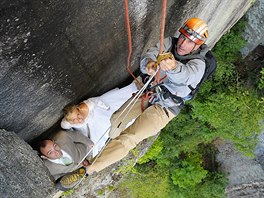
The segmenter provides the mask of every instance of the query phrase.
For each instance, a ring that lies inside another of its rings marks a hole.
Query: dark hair
[[[51,139],[43,139],[45,140],[41,140],[37,143],[36,148],[40,156],[42,154],[40,150],[42,150],[40,149],[46,147],[48,141],[54,141]]]

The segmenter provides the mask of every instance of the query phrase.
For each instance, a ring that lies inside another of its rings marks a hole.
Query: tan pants
[[[129,152],[132,149],[140,142],[148,137],[156,135],[159,131],[167,125],[171,119],[175,117],[168,109],[169,117],[165,112],[159,105],[155,105],[147,108],[144,112],[140,114],[132,125],[126,129],[118,136],[110,141],[101,154],[97,159],[93,165],[93,169],[98,172],[125,157]],[[132,112],[135,112],[135,115],[138,115],[138,112],[141,112],[141,108],[139,105],[135,105]]]
[[[120,135],[121,132],[125,129],[129,122],[130,122],[138,117],[143,112],[141,107],[142,99],[140,97],[134,105],[132,109],[128,108],[124,111],[128,104],[129,104],[133,97],[130,99],[121,106],[112,116],[110,122],[111,120],[111,129],[109,133],[110,137],[113,139]],[[147,105],[147,100],[144,105],[146,109]],[[123,111],[123,113],[120,117],[120,115]],[[129,112],[129,113],[126,112],[130,111]],[[131,108],[131,105],[130,106]]]

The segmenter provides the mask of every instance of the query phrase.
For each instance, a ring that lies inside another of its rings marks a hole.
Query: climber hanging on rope
[[[186,100],[190,100],[203,79],[207,74],[207,73],[215,68],[216,63],[210,51],[204,43],[208,37],[208,26],[204,21],[198,18],[191,18],[186,21],[180,29],[180,34],[179,38],[168,37],[164,40],[163,51],[166,52],[171,52],[175,58],[168,58],[161,61],[159,65],[161,78],[165,77],[160,85],[155,88],[151,97],[151,106],[147,107],[144,112],[143,112],[138,115],[139,110],[134,109],[141,109],[141,105],[140,105],[142,98],[140,98],[133,107],[131,112],[129,112],[129,119],[137,117],[134,123],[123,131],[119,136],[109,142],[100,154],[88,168],[87,173],[90,174],[94,172],[98,172],[125,157],[138,143],[147,138],[155,135],[163,128],[176,116],[178,115]],[[152,76],[158,71],[155,65],[159,51],[159,43],[155,47],[151,48],[142,56],[140,64],[140,69],[142,73]],[[115,113],[115,116],[125,108],[129,101]],[[137,114],[133,115],[134,110]],[[210,59],[206,65],[207,59]]]

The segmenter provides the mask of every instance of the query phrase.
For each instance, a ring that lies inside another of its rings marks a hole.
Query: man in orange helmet
[[[179,38],[168,37],[164,41],[164,52],[171,52],[175,58],[168,58],[160,62],[161,74],[161,78],[165,77],[161,86],[159,85],[161,91],[154,93],[151,101],[150,102],[152,105],[147,108],[143,113],[141,110],[140,101],[134,106],[133,110],[134,114],[130,114],[129,117],[137,117],[134,123],[129,127],[122,131],[120,135],[110,141],[101,154],[91,166],[88,166],[88,173],[97,172],[114,163],[120,160],[128,154],[130,150],[134,148],[138,143],[144,139],[157,134],[158,132],[168,124],[171,119],[178,115],[184,102],[192,97],[192,92],[200,82],[205,72],[206,65],[205,62],[205,55],[208,51],[207,47],[204,43],[208,37],[208,26],[204,21],[198,18],[191,18],[185,22],[183,26],[180,29],[180,34]],[[156,70],[155,65],[159,52],[159,43],[155,47],[151,48],[141,57],[140,68],[143,74],[152,75]]]

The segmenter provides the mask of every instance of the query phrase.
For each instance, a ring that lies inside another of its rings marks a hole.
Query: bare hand
[[[155,66],[155,62],[152,60],[151,60],[147,63],[146,70],[147,74],[149,75],[153,75],[154,74],[156,70]]]
[[[160,68],[164,71],[169,71],[175,69],[177,65],[177,61],[175,59],[171,59],[167,58],[167,59],[161,61],[160,64]]]

